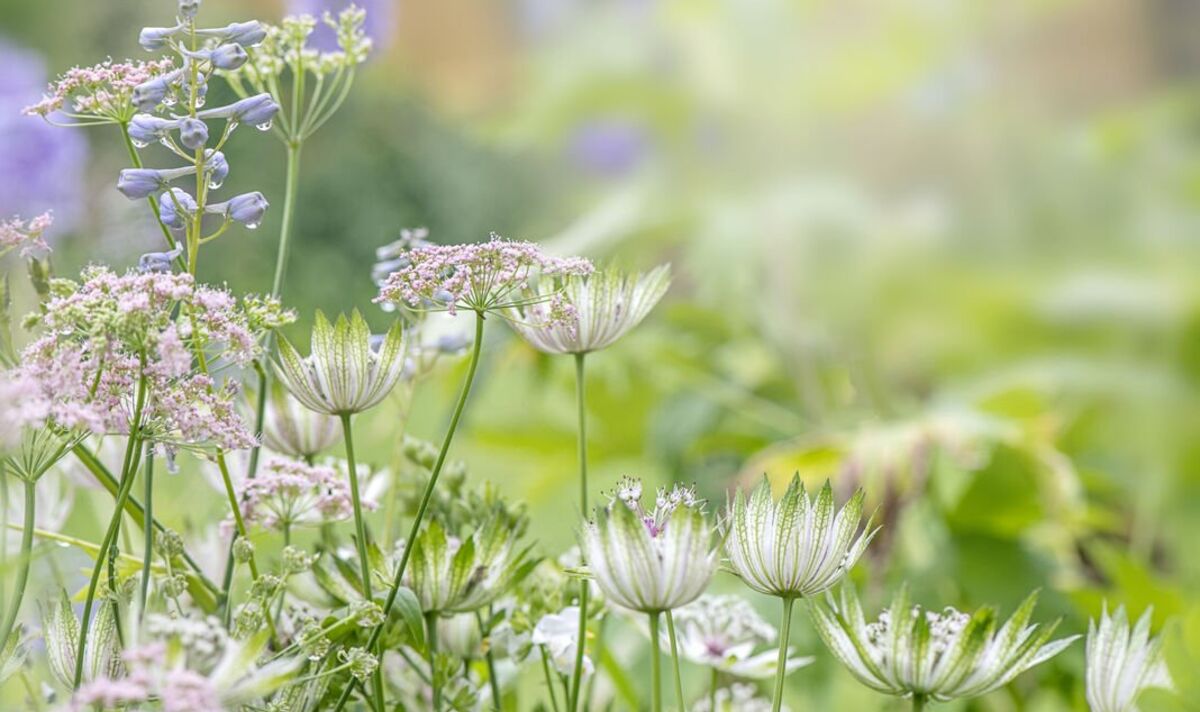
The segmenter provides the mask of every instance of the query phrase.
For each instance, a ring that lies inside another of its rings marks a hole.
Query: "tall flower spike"
[[[586,353],[606,348],[637,326],[665,294],[670,284],[670,266],[662,265],[645,274],[626,275],[610,270],[586,276],[570,277],[564,280],[561,290],[563,299],[573,314],[561,322],[548,319],[557,287],[541,288],[529,306],[509,312],[509,322],[520,336],[538,350],[550,354],[567,354]]]
[[[705,589],[717,566],[717,550],[713,546],[713,529],[703,511],[703,502],[696,499],[692,489],[677,486],[669,492],[661,491],[653,511],[642,510],[640,503],[641,485],[634,480],[627,480],[619,488],[615,499],[608,507],[597,510],[596,520],[584,523],[583,540],[589,566],[598,586],[611,601],[627,609],[654,614],[680,607],[696,599]]]
[[[765,478],[748,498],[739,490],[730,505],[725,525],[728,529],[725,550],[734,572],[749,586],[758,592],[783,598],[808,597],[829,589],[840,580],[859,559],[875,532],[869,524],[859,533],[864,497],[862,491],[857,492],[840,511],[836,511],[831,485],[827,482],[816,499],[810,499],[797,474],[792,480],[786,492],[778,502],[773,502],[769,483]]]
[[[318,311],[312,335],[310,357],[302,358],[288,340],[280,338],[277,371],[290,392],[305,406],[316,412],[337,415],[360,413],[376,405],[387,396],[401,376],[404,366],[404,341],[399,323],[394,323],[377,351],[371,348],[371,335],[368,325],[359,312],[354,311],[349,319],[341,314],[333,325],[322,312]]]
[[[1090,620],[1086,646],[1086,698],[1092,712],[1138,712],[1137,697],[1146,688],[1169,688],[1173,685],[1161,651],[1161,638],[1150,638],[1152,611],[1148,610],[1141,616],[1132,630],[1123,605],[1110,616],[1106,606],[1098,622]]]
[[[810,606],[815,627],[827,646],[860,682],[874,690],[923,702],[941,702],[979,696],[1005,685],[1022,672],[1058,654],[1080,636],[1049,641],[1058,623],[1043,626],[1029,623],[1036,601],[1036,593],[1030,595],[1005,624],[999,626],[995,611],[985,607],[971,616],[948,607],[939,613],[910,604],[907,588],[902,588],[890,605],[873,624],[866,622],[855,590],[846,584],[837,598],[827,593],[826,602],[812,602]]]

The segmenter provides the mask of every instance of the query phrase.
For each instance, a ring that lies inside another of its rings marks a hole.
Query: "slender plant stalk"
[[[714,666],[711,670],[709,696],[709,708],[712,712],[716,712],[716,697],[719,679],[719,670]]]
[[[24,517],[17,575],[9,605],[0,634],[0,646],[6,645],[15,623],[22,601],[28,578],[31,561],[32,540],[35,526],[36,484],[29,480],[23,480],[24,490]]]
[[[585,353],[576,353],[575,357],[577,408],[577,428],[580,481],[580,492],[581,514],[586,517],[588,509],[586,406],[585,393]],[[578,708],[586,641],[587,626],[588,600],[590,584],[588,578],[581,578],[579,600],[579,625],[570,696],[567,704],[569,712],[575,712]],[[581,557],[585,556],[581,548]]]
[[[434,712],[441,712],[441,697],[440,678],[437,667],[437,613],[432,611],[426,614],[427,640],[427,651],[431,674],[432,702]]]
[[[926,698],[922,695],[918,695],[914,694],[912,700],[912,708],[913,712],[922,712],[926,705]]]
[[[287,268],[292,224],[295,206],[295,200],[299,176],[302,141],[298,139],[293,139],[286,142],[286,151],[287,157],[285,187],[284,205],[277,252],[276,266],[272,286],[271,296],[281,297]]]
[[[383,610],[385,621],[390,613],[402,583],[404,573],[413,549],[413,545],[448,453],[449,448],[466,404],[476,372],[481,351],[484,327],[484,314],[477,311],[473,346],[467,372],[460,395],[453,412],[440,450],[418,508],[384,605]],[[333,712],[342,710],[357,684],[356,680],[346,686]],[[373,628],[366,648],[373,651],[376,647],[383,627],[382,623]]]
[[[493,706],[496,712],[500,712],[501,708],[501,694],[495,666],[493,651],[489,645],[485,654],[485,658],[487,666],[489,678],[489,684],[493,700]],[[479,611],[476,611],[476,617],[481,636],[486,639],[490,634],[491,630],[485,630],[482,615]],[[489,608],[489,622],[493,613],[491,605]]]
[[[680,667],[675,629],[672,612],[669,609],[665,614],[672,655],[675,689],[678,707],[680,711],[686,709],[683,693]],[[655,646],[659,642],[655,639]]]
[[[144,526],[144,539],[143,566],[139,602],[139,621],[144,617],[148,602],[149,585],[153,555],[154,537],[154,526]],[[154,462],[152,448],[147,444],[145,456],[145,462],[144,483],[145,487],[144,500],[145,515],[147,519],[152,519],[153,515],[152,503]]]
[[[662,712],[661,679],[659,639],[659,613],[649,613],[651,647],[651,686],[652,712]]]
[[[551,703],[554,712],[559,712],[559,705],[558,705],[552,676],[545,647],[544,645],[539,646],[543,671],[547,688]]]
[[[361,580],[365,598],[369,601],[373,599],[371,580],[370,562],[367,549],[366,533],[362,510],[352,437],[351,415],[347,413],[340,416],[343,431],[351,493],[356,532],[356,546],[359,558]]]
[[[110,549],[116,536],[123,513],[125,501],[128,496],[135,478],[133,471],[135,456],[139,442],[140,423],[146,395],[146,380],[143,374],[139,382],[122,471],[121,481],[113,514],[98,553],[87,591],[79,633],[73,682],[73,688],[78,689],[82,679],[84,659],[95,595],[100,575],[107,558],[106,554]]]
[[[0,523],[3,527],[3,531],[7,531],[9,526],[8,517],[9,503],[8,476],[6,462],[0,458]],[[8,570],[7,546],[0,546],[0,573]],[[3,580],[0,578],[0,610],[7,610],[6,592]],[[6,640],[0,640],[0,645],[4,644]]]
[[[777,712],[781,709],[784,683],[792,614],[794,601],[794,597],[783,597],[783,619],[781,628],[779,649],[773,699],[773,712]]]

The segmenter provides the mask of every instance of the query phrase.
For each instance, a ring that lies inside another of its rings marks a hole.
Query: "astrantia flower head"
[[[583,258],[558,258],[547,255],[534,243],[505,240],[493,233],[489,242],[421,247],[407,252],[408,264],[393,272],[383,284],[376,302],[391,302],[418,311],[444,310],[454,314],[459,308],[478,312],[501,311],[538,302],[546,302],[544,319],[547,323],[568,321],[574,315],[560,293],[529,298],[525,293],[537,278],[590,274],[593,270],[591,263]]]
[[[309,459],[338,442],[341,436],[340,426],[337,419],[325,414],[316,412],[302,405],[277,383],[272,383],[267,400],[263,428],[264,444],[270,449],[289,456],[301,459]]]
[[[159,60],[114,62],[109,60],[91,67],[74,67],[63,74],[51,86],[41,102],[25,108],[24,113],[48,118],[60,110],[73,120],[82,123],[124,123],[130,120],[137,109],[134,94],[135,87],[170,74],[173,65],[172,58],[165,57]]]
[[[599,587],[611,601],[625,608],[646,613],[657,613],[680,607],[696,599],[707,585],[717,566],[717,552],[713,545],[713,529],[703,511],[703,501],[696,498],[694,489],[676,485],[672,490],[659,490],[653,510],[644,510],[640,504],[641,486],[637,480],[627,479],[621,483],[609,507],[598,509],[595,520],[586,522],[583,531],[583,544],[590,569]]]
[[[0,258],[14,249],[18,250],[21,257],[39,256],[48,253],[50,249],[43,236],[44,232],[54,223],[51,213],[47,212],[26,221],[16,217],[0,222]]]
[[[994,611],[985,607],[971,616],[948,607],[941,612],[929,611],[911,604],[905,587],[875,622],[867,624],[855,591],[847,584],[836,598],[828,593],[826,602],[813,601],[810,607],[816,629],[829,648],[859,681],[876,691],[935,703],[979,696],[1003,686],[1024,671],[1058,654],[1079,636],[1049,641],[1058,623],[1043,626],[1029,623],[1036,601],[1036,593],[1029,596],[1007,622],[1000,625]]]
[[[494,601],[529,571],[528,548],[518,548],[516,530],[502,516],[490,519],[463,540],[450,536],[438,520],[434,518],[416,540],[406,577],[424,612],[453,613],[473,611]]]
[[[1120,606],[1110,617],[1106,607],[1098,622],[1090,620],[1086,646],[1086,696],[1091,712],[1138,712],[1137,700],[1140,693],[1146,688],[1170,688],[1172,683],[1161,649],[1161,639],[1150,637],[1152,610],[1147,610],[1132,629],[1124,607]]]
[[[318,310],[312,335],[310,356],[304,359],[286,339],[280,339],[277,370],[288,389],[303,405],[317,412],[335,415],[359,413],[376,405],[386,397],[399,379],[404,367],[404,342],[399,322],[393,325],[377,349],[372,349],[370,329],[361,315],[355,310],[349,319],[341,314],[334,325]]]
[[[294,526],[315,526],[349,519],[353,512],[347,475],[328,465],[311,465],[295,460],[275,457],[268,460],[253,479],[244,480],[242,496],[242,515],[247,523],[256,523],[266,528],[277,529]],[[364,508],[374,509],[376,505],[374,501],[363,501]]]
[[[669,266],[663,265],[645,274],[625,275],[610,269],[587,276],[568,277],[559,284],[541,285],[533,303],[521,309],[511,310],[509,322],[518,333],[537,350],[552,354],[585,353],[606,348],[638,325],[668,290],[670,279]],[[569,307],[573,318],[558,321],[548,318],[554,297],[561,289],[561,297]]]
[[[831,485],[827,482],[816,499],[810,498],[796,475],[781,500],[773,501],[769,482],[765,478],[748,498],[740,490],[731,501],[724,526],[727,530],[725,549],[731,568],[749,586],[759,592],[784,598],[808,597],[829,589],[852,568],[874,535],[869,523],[860,531],[864,494],[858,491],[840,511],[835,508]]]
[[[557,613],[551,613],[541,616],[532,632],[531,641],[533,645],[545,646],[551,662],[560,674],[568,675],[573,674],[578,644],[580,607],[570,606]],[[585,674],[591,674],[594,670],[594,665],[590,658],[585,655],[582,662],[582,669]]]
[[[695,664],[705,666],[736,677],[756,679],[765,679],[775,675],[777,663],[777,651],[768,651],[755,655],[754,650],[761,645],[770,645],[778,638],[775,628],[761,618],[751,605],[741,597],[729,595],[703,595],[695,601],[673,612],[680,655]],[[785,668],[790,672],[813,662],[812,657],[794,657],[789,654]],[[669,640],[664,634],[660,643],[664,650],[669,650]]]

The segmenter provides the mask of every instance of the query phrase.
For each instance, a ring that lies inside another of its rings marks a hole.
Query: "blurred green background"
[[[376,46],[344,108],[306,146],[286,301],[303,315],[289,335],[305,339],[313,310],[362,309],[379,328],[390,318],[371,304],[373,251],[406,227],[425,226],[439,243],[481,240],[491,231],[631,268],[671,261],[675,284],[644,327],[589,361],[592,477],[605,490],[622,474],[695,483],[717,508],[730,488],[766,475],[782,483],[795,470],[815,484],[829,476],[843,494],[864,485],[886,528],[857,573],[873,605],[903,579],[931,607],[997,605],[1007,614],[1030,589],[1044,589],[1038,617],[1065,616],[1062,631],[1080,633],[1103,602],[1155,609],[1155,626],[1192,617],[1192,637],[1172,626],[1172,659],[1196,655],[1200,525],[1200,283],[1200,94],[1199,4],[1166,0],[1016,0],[1005,3],[657,0],[365,1]],[[139,204],[126,202],[112,187],[125,159],[114,130],[51,130],[16,114],[58,70],[111,57],[138,57],[137,28],[168,23],[174,2],[0,2],[0,51],[6,58],[0,102],[0,215],[52,207],[60,217],[55,267],[64,275],[93,259],[126,266],[161,240]],[[573,543],[576,529],[572,363],[538,355],[496,324],[490,326],[484,370],[453,453],[512,496],[529,501],[542,553],[555,556]],[[245,292],[269,288],[282,203],[283,150],[269,135],[244,130],[230,140],[228,193],[261,189],[276,208],[258,232],[234,232],[205,250],[200,277]],[[986,698],[946,710],[1083,710],[1083,644]],[[789,677],[791,709],[890,710],[898,704],[858,687],[827,654],[805,622],[794,643],[819,661]],[[450,363],[416,390],[408,431],[437,439],[464,369]],[[280,15],[321,3],[204,0],[204,24]],[[362,419],[368,456],[385,465],[404,419],[397,403]],[[629,631],[619,654],[636,671],[647,653]],[[192,501],[182,497],[168,520],[203,522]],[[71,527],[94,532],[93,514],[77,507]],[[185,476],[167,485],[182,493],[205,490]],[[745,591],[722,574],[713,589]]]

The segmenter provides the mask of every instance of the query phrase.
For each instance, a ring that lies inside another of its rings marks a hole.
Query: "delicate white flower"
[[[705,589],[717,566],[717,550],[712,546],[713,529],[703,511],[703,502],[696,499],[694,490],[677,486],[669,491],[661,490],[654,510],[643,511],[639,501],[627,495],[641,487],[630,480],[618,491],[627,493],[599,511],[596,520],[584,523],[583,540],[591,572],[600,588],[611,601],[625,608],[647,613],[656,613],[677,608],[696,599]]]
[[[276,383],[271,389],[265,404],[262,434],[265,446],[287,456],[308,460],[338,442],[341,436],[340,422],[330,415],[314,411],[304,406]]]
[[[665,294],[670,284],[670,266],[662,265],[644,274],[625,275],[614,270],[607,270],[589,275],[564,278],[562,285],[546,285],[531,305],[509,312],[510,322],[515,331],[536,349],[549,354],[585,353],[606,348],[638,325]],[[575,318],[558,321],[545,319],[551,298],[558,289]]]
[[[692,708],[692,712],[769,712],[772,708],[771,700],[763,697],[759,697],[757,688],[753,685],[742,683],[736,683],[729,687],[717,690],[714,704],[706,697],[696,702]],[[780,707],[780,712],[790,712],[790,708],[785,705]]]
[[[673,612],[680,656],[692,662],[741,678],[762,679],[773,677],[776,671],[778,652],[773,650],[754,655],[755,647],[772,644],[778,638],[775,628],[761,618],[749,603],[737,596],[703,595],[695,601]],[[786,666],[787,673],[813,662],[813,657],[792,657],[789,650]],[[669,636],[662,634],[660,644],[664,651],[670,651]]]
[[[460,659],[482,659],[486,652],[484,645],[479,620],[473,611],[455,615],[439,617],[437,621],[437,639],[439,652],[448,654]]]
[[[493,517],[462,541],[449,536],[439,521],[434,519],[417,537],[405,577],[425,612],[449,613],[470,612],[488,604],[504,593],[512,583],[528,572],[528,548],[517,549],[517,533],[499,517]]]
[[[280,339],[277,371],[290,392],[305,406],[317,412],[333,415],[344,415],[362,412],[376,405],[386,397],[400,377],[404,366],[404,342],[399,322],[394,324],[377,350],[371,348],[371,335],[367,323],[356,310],[348,320],[343,314],[333,324],[318,310],[312,335],[310,356],[304,359],[286,339]]]
[[[540,619],[533,630],[531,641],[534,645],[544,645],[556,670],[562,674],[570,676],[573,672],[578,649],[579,618],[580,612],[579,606],[570,606],[557,613],[547,614]],[[586,654],[583,658],[583,670],[585,674],[592,674],[595,669],[591,660]]]
[[[998,627],[998,618],[991,608],[982,608],[972,616],[948,607],[939,613],[911,605],[906,587],[901,589],[888,610],[883,611],[876,622],[866,623],[855,589],[846,585],[837,598],[828,593],[824,603],[813,601],[810,606],[816,629],[829,648],[864,685],[883,693],[940,702],[982,695],[1004,685],[1024,671],[1058,654],[1079,636],[1049,642],[1058,623],[1043,626],[1028,624],[1036,602],[1036,593],[1029,596],[1007,622]]]
[[[765,478],[748,498],[739,490],[731,503],[725,525],[728,531],[725,549],[732,569],[748,586],[762,593],[785,598],[808,597],[829,589],[853,567],[875,533],[869,524],[859,532],[864,494],[859,490],[839,512],[835,508],[831,485],[827,482],[815,500],[810,498],[796,475],[781,500],[773,502],[769,483]]]
[[[1131,631],[1125,608],[1121,605],[1111,617],[1105,607],[1099,621],[1090,621],[1086,645],[1086,696],[1091,712],[1138,712],[1137,699],[1142,690],[1153,687],[1170,689],[1172,682],[1161,652],[1161,638],[1150,638],[1152,610],[1145,611]]]

